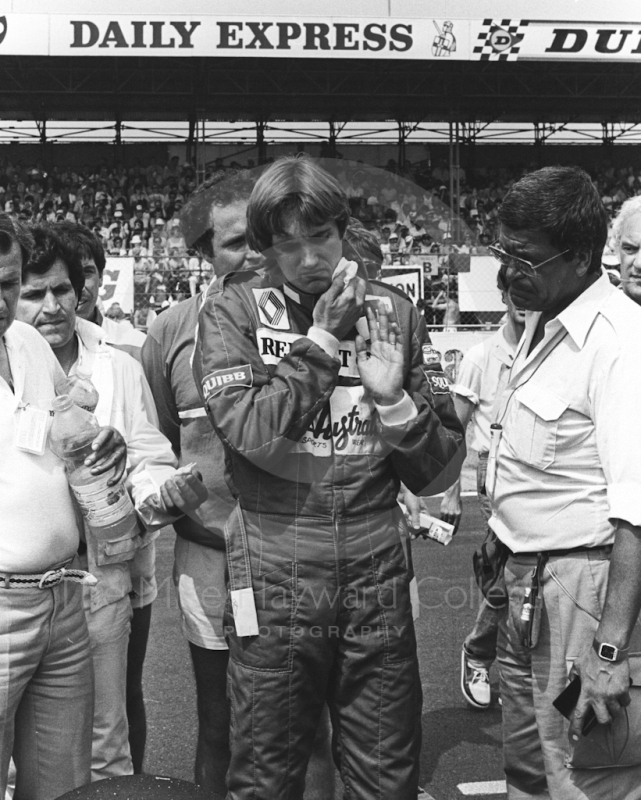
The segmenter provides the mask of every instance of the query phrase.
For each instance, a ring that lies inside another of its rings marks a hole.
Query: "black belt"
[[[508,555],[518,557],[537,557],[543,554],[548,558],[555,557],[579,554],[589,552],[603,551],[609,553],[611,552],[613,547],[610,543],[609,545],[593,546],[581,546],[574,548],[543,551],[519,552],[512,552],[508,547]]]

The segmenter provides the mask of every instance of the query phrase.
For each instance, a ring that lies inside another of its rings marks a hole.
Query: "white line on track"
[[[460,494],[461,497],[477,497],[477,491],[470,490],[468,491],[462,491]],[[445,494],[442,492],[434,495],[430,497],[437,498],[442,498]]]
[[[494,795],[505,794],[507,793],[505,781],[487,781],[483,782],[461,783],[457,787],[461,794],[469,796],[480,795]]]

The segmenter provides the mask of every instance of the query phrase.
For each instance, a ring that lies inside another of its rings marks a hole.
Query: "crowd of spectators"
[[[100,235],[108,257],[129,256],[135,258],[136,304],[141,321],[148,309],[158,311],[196,293],[211,277],[211,269],[184,240],[180,222],[181,210],[200,179],[194,166],[173,155],[164,166],[153,157],[143,165],[138,158],[129,168],[120,163],[46,168],[40,160],[33,166],[0,159],[0,209],[27,222],[70,221],[82,223]],[[457,262],[450,257],[454,254],[484,255],[497,234],[498,210],[505,194],[524,174],[537,168],[536,164],[494,167],[457,168],[451,182],[449,163],[436,161],[406,162],[401,168],[393,159],[381,168],[339,159],[332,162],[334,173],[348,195],[353,216],[379,236],[386,266],[424,264],[425,294],[423,305],[432,324],[440,324],[457,299]],[[641,167],[615,167],[603,161],[590,171],[611,218],[626,198],[641,193]],[[256,168],[252,159],[243,165],[218,159],[209,166],[211,172],[233,168]],[[449,195],[454,186],[454,203]]]

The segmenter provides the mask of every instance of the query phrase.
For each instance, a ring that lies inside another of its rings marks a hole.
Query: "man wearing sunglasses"
[[[639,733],[631,728],[618,740],[630,696],[630,679],[639,684],[641,637],[635,627],[641,605],[641,426],[634,424],[641,404],[641,310],[614,288],[600,268],[608,220],[598,194],[587,174],[577,168],[553,167],[528,174],[508,192],[499,210],[500,236],[492,251],[502,265],[511,301],[526,311],[526,327],[506,386],[495,407],[486,486],[493,510],[490,525],[509,552],[504,572],[510,605],[499,626],[498,657],[503,705],[504,758],[509,800],[528,798],[641,798],[641,752],[625,751]],[[590,741],[581,731],[591,706],[602,726],[614,719],[613,728],[597,727],[590,737],[616,737],[616,747],[603,746],[604,758],[580,759]],[[552,704],[568,683],[568,672],[581,676],[581,692],[569,725]]]

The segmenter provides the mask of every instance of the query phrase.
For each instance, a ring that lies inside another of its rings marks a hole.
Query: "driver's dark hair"
[[[579,249],[589,249],[591,253],[589,272],[598,273],[601,269],[601,257],[607,238],[607,215],[597,189],[588,174],[578,167],[555,166],[541,169],[524,176],[509,191],[504,198],[498,212],[500,223],[513,231],[525,230],[539,231],[547,235],[552,245],[561,251],[570,250],[563,258],[570,261]]]
[[[287,223],[293,217],[305,227],[315,227],[334,220],[342,239],[350,217],[349,206],[345,192],[333,177],[308,156],[301,154],[296,156],[279,158],[265,170],[257,181],[251,196],[247,211],[247,240],[250,248],[258,252],[263,252],[271,247],[274,234],[284,234]]]

